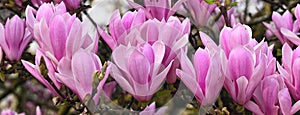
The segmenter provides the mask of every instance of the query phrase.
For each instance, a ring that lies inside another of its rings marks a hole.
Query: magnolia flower
[[[65,7],[63,3],[62,3],[55,7],[58,11],[54,12],[54,6],[51,4],[47,4],[40,6],[45,10],[37,11],[36,18],[35,20],[32,12],[34,11],[30,12],[31,7],[27,8],[28,10],[28,16],[31,16],[30,21],[28,21],[28,25],[31,26],[34,24],[34,37],[36,41],[37,41],[39,45],[41,50],[46,53],[49,58],[56,64],[62,57],[66,56],[70,58],[77,50],[81,48],[96,52],[98,49],[98,39],[96,35],[92,36],[88,35],[88,30],[89,24],[88,26],[85,22],[81,22],[75,15],[71,16],[69,13],[65,13]],[[60,11],[61,8],[64,11]]]
[[[232,50],[233,49],[240,46],[244,46],[254,51],[255,53],[256,59],[255,57],[256,62],[255,65],[259,65],[258,64],[260,61],[259,55],[263,55],[267,57],[267,63],[266,70],[264,76],[266,76],[274,74],[276,70],[276,59],[273,55],[272,53],[274,45],[268,46],[268,43],[263,40],[259,43],[254,39],[252,39],[252,32],[250,27],[246,25],[243,25],[238,23],[232,28],[228,27],[224,27],[221,32],[220,35],[220,47],[223,49],[226,56],[228,58],[230,53]]]
[[[277,12],[273,12],[272,17],[273,23],[274,21],[274,26],[273,26],[270,24],[264,22],[263,24],[267,27],[269,31],[270,31],[279,39],[282,44],[287,43],[290,45],[295,44],[299,44],[299,39],[298,41],[290,37],[294,35],[295,34],[289,35],[292,33],[298,32],[299,28],[297,21],[293,24],[293,21],[292,14],[287,10],[282,16],[278,13]],[[283,20],[285,21],[282,21]]]
[[[130,23],[120,23],[124,20],[127,20],[125,16],[120,20],[117,13],[112,17],[117,17],[112,19],[110,25],[109,31],[111,32],[112,38],[107,34],[101,30],[101,34],[104,39],[109,46],[114,50],[117,46],[121,45],[126,45],[130,44],[131,45],[136,46],[140,44],[147,43],[152,44],[157,41],[162,41],[165,45],[165,54],[162,63],[166,67],[171,61],[171,60],[175,59],[170,71],[167,77],[167,83],[174,83],[177,78],[175,71],[179,66],[179,60],[177,59],[177,55],[181,49],[185,48],[188,42],[188,35],[190,31],[190,23],[188,19],[186,19],[182,22],[177,18],[172,16],[166,21],[159,21],[155,19],[144,22],[144,18],[139,18],[143,16],[143,11],[138,11],[134,16],[128,19]],[[124,25],[132,25],[130,26],[122,26]],[[133,20],[132,22],[131,24],[131,20]],[[122,22],[128,22],[124,21]]]
[[[62,59],[58,64],[58,73],[55,74],[57,78],[62,83],[72,90],[78,97],[82,102],[87,94],[92,94],[92,91],[93,75],[96,71],[100,71],[102,69],[102,65],[100,60],[98,56],[95,54],[91,52],[86,50],[80,49],[73,55],[71,60],[67,57],[62,58]],[[93,98],[96,105],[98,104],[100,93],[101,92],[103,88],[102,88],[108,77],[110,69],[110,66],[107,67],[106,73],[103,79],[102,79],[97,87],[98,92],[97,93]]]
[[[122,88],[129,93],[133,95],[133,97],[139,101],[148,101],[152,98],[153,94],[157,91],[162,84],[168,73],[171,67],[173,60],[167,66],[163,66],[162,63],[165,53],[165,45],[160,41],[156,41],[151,45],[146,43],[140,46],[132,46],[128,45],[128,46],[121,45],[116,48],[112,53],[112,70],[111,75]]]
[[[40,22],[43,18],[47,23],[48,26],[50,21],[55,15],[61,15],[65,13],[67,13],[65,4],[63,2],[59,4],[58,3],[55,7],[53,4],[54,3],[45,3],[41,5],[37,11],[35,9],[28,5],[25,12],[26,18],[26,24],[29,30],[32,34],[34,33],[33,29],[36,22]]]
[[[137,10],[142,9],[146,14],[147,18],[152,19],[157,18],[155,19],[162,20],[168,20],[169,17],[175,14],[175,13],[180,6],[185,0],[178,0],[172,7],[171,4],[171,0],[144,0],[144,7],[142,6],[141,5],[129,0],[127,0],[129,4],[130,5]]]
[[[184,2],[184,4],[186,8],[186,9],[190,15],[191,17],[192,22],[198,27],[199,26],[203,26],[207,25],[207,23],[209,19],[211,16],[211,15],[217,6],[216,4],[209,4],[203,0],[188,0]]]
[[[21,60],[23,65],[27,71],[31,73],[36,79],[44,85],[51,91],[54,96],[58,96],[58,92],[55,89],[55,88],[60,89],[61,85],[62,84],[58,82],[55,76],[55,68],[53,64],[50,59],[46,56],[46,54],[42,52],[38,49],[37,50],[35,58],[35,65],[27,61],[23,60]],[[46,69],[47,67],[47,72],[44,72],[46,71],[40,69],[42,58],[45,63]],[[54,86],[50,84],[50,82],[42,75],[48,75],[50,79],[54,84]]]
[[[195,96],[199,103],[203,106],[212,105],[215,101],[217,97],[223,86],[224,81],[225,77],[222,75],[221,70],[222,72],[221,67],[220,56],[218,47],[214,43],[206,34],[202,33],[200,33],[202,39],[205,39],[203,43],[206,45],[206,49],[198,48],[193,58],[193,63],[191,62],[186,54],[187,53],[181,53],[180,63],[181,65],[182,70],[177,69],[176,73],[180,77],[183,82],[192,92]],[[213,44],[215,45],[210,45]]]
[[[139,30],[141,31],[135,31],[131,32],[128,36],[128,39],[132,38],[136,35],[140,35],[140,38],[138,37],[135,38],[141,41],[146,41],[151,44],[152,44],[157,41],[162,41],[165,45],[166,48],[164,58],[162,62],[163,65],[166,66],[172,61],[170,60],[174,60],[173,64],[170,71],[169,72],[167,78],[167,82],[169,83],[173,83],[175,82],[177,78],[176,73],[176,68],[180,67],[179,61],[177,58],[178,54],[180,53],[181,49],[185,49],[187,47],[188,39],[188,35],[190,31],[190,24],[188,19],[186,19],[181,23],[178,18],[172,17],[171,17],[166,21],[168,22],[160,22],[156,20],[149,20],[143,24]]]
[[[222,61],[221,62],[222,68],[226,77],[225,80],[225,88],[231,96],[237,103],[242,105],[248,102],[252,96],[253,93],[257,86],[263,78],[266,66],[266,62],[267,58],[265,55],[260,54],[258,57],[259,64],[256,64],[256,55],[254,51],[244,46],[239,46],[235,48],[229,53],[229,55],[227,59],[226,56],[224,52],[222,50],[221,57]]]
[[[31,41],[32,37],[25,25],[25,21],[26,20],[22,19],[16,15],[12,18],[7,20],[5,25],[4,28],[2,24],[0,24],[0,43],[1,47],[6,55],[6,58],[10,60],[11,61],[16,61],[20,60],[22,54],[28,43]]]
[[[111,36],[110,36],[100,28],[98,30],[100,34],[104,40],[112,50],[121,44],[127,44],[125,38],[131,30],[141,25],[145,22],[146,18],[143,10],[138,10],[138,12],[128,12],[123,15],[122,19],[118,10],[116,10],[112,15],[110,19],[109,26],[109,31]]]
[[[225,52],[227,59],[229,55],[229,54],[233,48],[237,47],[238,46],[242,46],[250,43],[252,36],[252,32],[250,27],[245,25],[239,24],[238,24],[232,28],[228,27],[224,27],[221,32],[220,35],[220,39],[219,44],[220,42],[220,47],[224,50],[224,54]]]
[[[297,36],[298,34],[300,22],[300,6],[298,3],[295,9],[295,16],[297,20],[294,22],[293,29],[287,28],[281,28],[280,31],[283,35],[285,37],[294,44],[298,46],[300,45],[300,38]],[[285,22],[284,24],[286,24]],[[290,43],[289,45],[291,45]]]
[[[256,89],[253,95],[253,98],[255,102],[251,101],[244,105],[245,107],[254,113],[258,115],[278,115],[280,109],[278,101],[278,94],[281,89],[285,88],[285,86],[284,81],[282,76],[277,74],[276,74],[269,76],[265,77]]]
[[[283,115],[291,115],[296,114],[296,111],[297,113],[300,109],[300,103],[299,99],[296,103],[293,104],[295,105],[292,105],[292,101],[290,95],[290,94],[287,88],[285,88],[280,91],[279,92],[278,97],[280,108],[281,111]]]
[[[300,84],[299,80],[300,73],[299,75],[300,65],[300,47],[298,47],[293,51],[289,45],[288,44],[284,44],[282,48],[282,66],[277,63],[277,67],[279,72],[283,75],[285,79],[285,83],[290,92],[292,96],[295,100],[300,100]]]

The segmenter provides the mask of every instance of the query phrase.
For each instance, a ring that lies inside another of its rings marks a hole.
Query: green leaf
[[[205,2],[207,2],[209,4],[214,4],[215,2],[215,0],[205,0]]]
[[[234,2],[230,4],[230,7],[237,6],[238,2]]]

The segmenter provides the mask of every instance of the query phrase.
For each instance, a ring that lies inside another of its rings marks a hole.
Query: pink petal
[[[230,39],[230,34],[232,30],[232,29],[228,27],[224,27],[221,31],[220,36],[220,42],[219,40],[221,48],[223,49],[226,55],[227,58],[229,55],[229,53],[231,49],[229,49],[230,47],[229,41]]]
[[[134,50],[129,57],[127,64],[127,67],[130,73],[133,80],[139,84],[147,84],[150,76],[149,77],[150,69],[150,64],[147,58],[142,53],[137,50]]]
[[[184,72],[184,71],[177,69],[176,72],[179,77],[181,80],[186,86],[194,95],[200,99],[201,100],[197,100],[201,103],[202,103],[202,101],[205,95],[203,93],[201,88],[198,83],[197,83],[195,78],[187,73]]]
[[[244,104],[244,107],[256,114],[259,115],[264,115],[264,114],[261,110],[259,106],[252,101],[248,101],[248,102]]]
[[[213,104],[219,95],[219,93],[221,90],[223,86],[225,78],[222,73],[221,71],[220,58],[218,54],[218,53],[214,55],[213,55],[210,62],[210,66],[208,71],[208,75],[206,76],[205,83],[206,81],[205,86],[206,90],[205,94],[205,98],[206,98],[202,104],[203,105]]]
[[[148,94],[153,94],[158,90],[159,86],[161,86],[163,82],[163,81],[166,77],[173,63],[173,61],[171,61],[167,67],[161,72],[157,75],[156,76],[152,76],[152,79],[150,89],[150,93]]]
[[[199,49],[195,52],[194,59],[193,61],[196,73],[196,78],[198,83],[203,91],[204,95],[206,91],[205,90],[206,83],[205,83],[209,67],[210,67],[210,57],[208,53],[204,50],[200,48],[197,48]],[[213,60],[216,61],[218,60]],[[217,69],[216,67],[215,69]]]
[[[238,91],[237,98],[236,102],[239,104],[243,105],[244,104],[248,101],[250,100],[246,98],[248,95],[253,95],[251,94],[247,94],[246,91],[248,85],[248,81],[246,77],[244,76],[240,76],[242,77],[239,77],[236,81]]]
[[[251,34],[248,31],[247,26],[239,24],[233,28],[230,34],[229,44],[231,48],[233,48],[240,45],[244,45],[249,43],[251,38]]]
[[[285,28],[281,28],[281,32],[286,38],[292,42],[297,45],[300,45],[300,39],[296,34],[289,30]]]
[[[52,23],[49,27],[50,31],[51,42],[54,52],[55,57],[59,60],[65,55],[65,51],[67,35],[68,34],[66,26],[66,22],[64,21],[63,17],[59,16],[57,16],[53,18]]]
[[[300,101],[297,101],[292,107],[290,113],[293,114],[294,114],[300,110]]]
[[[111,76],[115,79],[118,84],[119,85],[120,85],[122,89],[130,93],[130,94],[134,94],[135,92],[132,85],[130,84],[130,80],[129,82],[127,78],[126,80],[126,76],[125,78],[124,76],[116,66],[117,65],[112,64],[114,63],[109,62],[109,65],[110,63],[112,67],[112,71],[110,73]]]
[[[278,96],[279,104],[281,108],[282,109],[280,109],[283,114],[284,115],[290,115],[291,113],[292,105],[292,101],[289,93],[287,88],[282,89],[280,92],[279,90]]]
[[[93,58],[91,56],[91,52],[83,51],[84,50],[80,50],[74,54],[72,58],[71,65],[77,90],[78,90],[79,96],[83,99],[86,94],[87,93],[91,93],[92,89],[92,85],[91,87],[92,81],[92,76],[93,74],[96,70],[96,68],[93,62]],[[80,90],[80,89],[83,91],[82,93]]]
[[[247,49],[243,47],[238,47],[234,49],[230,52],[228,63],[230,73],[231,73],[233,80],[235,80],[239,77],[241,76],[245,76],[248,79],[250,79],[253,73],[254,69],[254,60],[250,51]]]

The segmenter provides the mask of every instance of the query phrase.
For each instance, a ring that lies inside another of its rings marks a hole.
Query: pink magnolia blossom
[[[221,57],[222,61],[221,62],[222,68],[224,72],[225,77],[225,88],[231,96],[236,103],[243,105],[248,102],[251,98],[253,94],[253,93],[257,86],[263,78],[266,67],[266,64],[267,58],[265,55],[259,54],[258,59],[259,63],[257,65],[256,62],[256,55],[254,51],[250,49],[249,49],[245,46],[238,46],[234,48],[233,48],[229,55],[227,59],[226,56],[224,52],[222,50]]]
[[[272,25],[267,23],[263,23],[268,29],[271,32],[279,39],[282,44],[287,43],[290,45],[295,44],[297,44],[296,45],[300,43],[298,39],[298,41],[294,39],[293,38],[294,34],[290,35],[291,33],[296,32],[299,30],[299,26],[297,21],[293,23],[293,21],[292,14],[288,11],[287,11],[282,15],[278,14],[280,13],[275,12],[274,11],[272,15],[272,19],[274,23],[273,27]]]
[[[163,66],[162,63],[165,53],[165,45],[161,41],[157,41],[151,45],[146,43],[142,45],[138,46],[132,46],[128,45],[128,46],[121,45],[116,48],[112,53],[112,70],[111,75],[122,88],[129,93],[133,95],[133,97],[139,101],[148,101],[152,98],[153,94],[157,91],[162,84],[168,73],[171,67],[173,60],[167,66]]]
[[[257,86],[263,78],[265,76],[274,74],[276,70],[276,66],[275,64],[276,60],[272,54],[273,46],[268,47],[267,43],[262,41],[259,43],[254,39],[252,39],[252,33],[251,28],[245,25],[237,24],[232,28],[226,27],[222,29],[220,37],[220,47],[222,48],[221,55],[222,63],[222,67],[225,77],[225,88],[229,93],[233,99],[235,101],[239,104],[243,105],[249,102],[251,98],[253,93]]]
[[[175,13],[180,6],[185,0],[178,0],[172,7],[171,4],[171,0],[144,0],[144,6],[141,6],[141,5],[130,0],[127,0],[129,4],[130,5],[137,10],[142,9],[146,14],[147,18],[152,19],[157,18],[155,19],[162,20],[168,20],[169,17],[175,14]]]
[[[292,43],[298,46],[300,45],[300,38],[298,36],[299,32],[300,20],[300,6],[298,3],[295,9],[295,16],[297,20],[294,22],[293,29],[287,28],[281,28],[280,31],[283,35],[285,37]],[[291,45],[290,43],[289,45]]]
[[[35,61],[35,65],[27,61],[23,60],[21,60],[23,65],[27,71],[31,73],[36,79],[44,85],[51,91],[54,96],[58,96],[58,92],[55,89],[55,88],[60,89],[61,85],[62,84],[58,82],[55,76],[55,70],[56,70],[51,60],[47,57],[45,53],[44,53],[38,49],[36,52]],[[45,76],[43,76],[43,72],[45,72],[40,69],[41,62],[42,60],[40,59],[43,59],[45,63],[46,67],[48,71],[48,72],[44,74],[46,74],[48,75],[50,79],[54,84],[54,86],[50,84],[50,81],[46,80]]]
[[[80,49],[73,55],[71,60],[67,57],[62,58],[62,59],[58,64],[58,73],[55,74],[57,78],[62,83],[72,90],[78,96],[81,101],[83,101],[83,100],[87,94],[92,94],[92,89],[93,78],[92,80],[93,75],[96,71],[100,71],[102,69],[102,65],[100,60],[98,56],[95,54],[91,52],[86,50]],[[102,79],[97,87],[98,92],[97,93],[93,98],[96,105],[98,104],[99,100],[100,92],[102,91],[104,83],[105,83],[108,77],[110,69],[110,66],[107,67],[106,73],[103,79]]]
[[[25,21],[26,20],[22,19],[16,15],[12,18],[7,20],[5,25],[4,28],[2,24],[0,24],[0,43],[1,47],[6,55],[6,58],[10,60],[11,61],[16,61],[20,60],[21,56],[27,45],[31,40],[32,38],[32,36],[28,30],[25,25]]]
[[[267,57],[267,64],[265,74],[264,76],[266,76],[274,74],[276,70],[276,59],[273,55],[272,53],[274,45],[268,46],[268,43],[263,41],[263,40],[259,43],[254,39],[252,39],[252,32],[250,27],[246,25],[242,25],[238,23],[239,24],[234,25],[233,28],[228,27],[224,27],[221,32],[220,35],[220,46],[223,50],[227,58],[228,58],[230,53],[235,47],[244,46],[254,51],[256,55],[255,61],[255,65],[259,65],[258,64],[260,61],[260,57],[259,59],[260,54],[261,54]]]
[[[221,32],[220,35],[220,40],[219,38],[220,47],[225,51],[223,52],[227,55],[225,56],[228,57],[231,50],[238,46],[242,46],[250,43],[252,36],[252,32],[250,27],[245,25],[240,24],[236,24],[238,25],[231,27],[233,28],[228,27],[224,27]]]
[[[65,13],[67,13],[65,4],[63,2],[54,6],[53,3],[45,3],[41,5],[37,11],[33,8],[31,6],[27,6],[25,13],[26,17],[26,24],[28,28],[31,33],[34,33],[33,29],[36,22],[40,22],[42,18],[47,22],[47,25],[49,25],[50,20],[56,15],[61,15]]]
[[[56,64],[57,64],[60,59],[65,56],[71,57],[77,50],[81,48],[96,52],[98,49],[98,39],[96,35],[92,36],[88,35],[88,26],[85,22],[81,22],[75,15],[71,16],[69,13],[65,13],[65,7],[62,1],[62,3],[55,7],[51,4],[45,4],[40,7],[44,9],[39,9],[36,14],[36,19],[34,16],[34,12],[29,6],[27,9],[27,14],[30,18],[30,21],[28,21],[28,25],[34,29],[33,31],[35,40],[37,41],[39,45],[41,50],[46,53],[49,58]]]
[[[290,92],[292,96],[295,100],[300,100],[300,84],[299,79],[300,61],[300,57],[299,59],[300,53],[300,47],[298,47],[293,51],[289,45],[288,44],[284,44],[282,48],[282,66],[277,63],[277,67],[279,72],[283,75],[285,79],[285,83]]]
[[[103,31],[100,33],[106,42],[113,50],[120,44],[125,45],[129,44],[135,46],[139,44],[147,43],[152,44],[157,41],[162,41],[165,45],[166,49],[165,50],[165,54],[162,62],[165,67],[171,62],[171,60],[175,59],[170,71],[167,77],[167,83],[174,83],[177,78],[175,70],[179,67],[179,60],[177,59],[177,55],[183,47],[184,49],[188,42],[188,35],[190,31],[190,23],[188,19],[186,19],[182,22],[177,18],[172,16],[166,21],[159,21],[156,19],[151,20],[151,19],[144,22],[144,18],[140,18],[144,15],[142,11],[138,11],[134,16],[128,19],[130,23],[122,23],[128,21],[121,21],[123,20],[127,20],[125,15],[122,20],[118,17],[119,14],[114,15],[116,20],[114,22],[114,18],[112,18],[109,30],[111,33],[112,37],[107,34]],[[132,25],[130,26],[121,26],[123,25]],[[133,20],[132,22],[129,20]]]
[[[180,63],[181,65],[182,70],[177,69],[177,74],[181,79],[185,85],[190,89],[195,96],[199,103],[204,106],[211,105],[215,102],[216,98],[218,97],[221,90],[222,89],[225,77],[222,74],[219,49],[211,39],[206,34],[202,33],[200,33],[202,40],[206,47],[205,49],[199,48],[197,50],[193,58],[193,63],[190,61],[186,54],[187,53],[181,53]]]
[[[184,4],[186,8],[187,11],[188,9],[188,13],[191,15],[191,19],[193,23],[197,26],[203,26],[207,25],[207,23],[212,14],[217,6],[216,4],[209,4],[203,0],[188,0],[184,2]]]
[[[269,76],[265,77],[256,89],[253,95],[253,98],[255,102],[251,101],[250,101],[246,104],[244,106],[255,114],[258,115],[277,115],[280,113],[280,109],[278,99],[278,94],[281,89],[285,88],[285,86],[284,81],[282,76],[277,74],[276,74]]]
[[[118,10],[116,10],[111,17],[109,24],[109,31],[111,36],[110,36],[105,32],[101,29],[98,29],[101,35],[104,40],[112,50],[121,44],[127,44],[128,39],[127,41],[125,38],[131,30],[141,25],[145,22],[146,18],[143,10],[138,10],[138,12],[128,12],[123,15],[122,19]]]

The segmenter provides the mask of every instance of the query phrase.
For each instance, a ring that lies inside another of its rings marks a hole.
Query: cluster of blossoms
[[[28,60],[21,60],[23,65],[35,78],[49,89],[53,95],[63,99],[73,99],[60,91],[67,88],[84,104],[91,101],[93,105],[87,105],[92,112],[91,106],[97,106],[101,104],[101,92],[105,93],[107,99],[111,98],[117,85],[139,102],[150,102],[157,91],[165,84],[174,84],[180,80],[191,91],[201,106],[209,106],[213,105],[223,87],[236,103],[259,115],[268,114],[283,114],[287,115],[294,114],[300,110],[300,73],[300,46],[293,50],[291,47],[300,45],[300,39],[297,35],[300,27],[300,4],[295,9],[295,15],[297,20],[293,22],[292,14],[288,11],[281,15],[274,11],[272,17],[274,25],[266,23],[268,37],[275,35],[283,45],[282,50],[282,58],[281,65],[273,55],[274,44],[269,46],[264,40],[258,41],[252,37],[252,31],[250,27],[237,22],[234,15],[234,9],[227,11],[227,18],[232,27],[225,26],[225,20],[222,16],[216,23],[220,33],[217,44],[213,41],[218,38],[212,38],[204,32],[199,32],[204,48],[199,47],[189,59],[188,51],[189,36],[191,32],[191,23],[200,28],[207,25],[210,15],[215,15],[221,10],[214,4],[209,4],[202,0],[179,0],[171,6],[171,0],[144,0],[144,6],[128,0],[129,4],[137,10],[126,12],[122,17],[117,10],[112,15],[107,29],[98,27],[95,34],[88,29],[91,25],[66,11],[76,9],[80,6],[80,1],[54,0],[56,5],[49,0],[32,0],[33,6],[40,7],[36,9],[28,5],[25,12],[26,20],[16,16],[7,20],[5,25],[0,24],[0,63],[4,52],[6,59],[14,62],[20,60],[24,50],[30,41],[34,40],[38,43],[39,47],[36,51],[34,63]],[[97,54],[98,50],[98,36],[112,49],[111,60],[103,64]],[[160,115],[166,111],[168,107],[163,107],[156,111],[155,101],[139,113],[144,115],[155,114]],[[191,13],[184,19],[173,16],[177,10],[182,10],[183,14]],[[10,110],[2,110],[1,115],[7,115],[18,114]],[[21,0],[15,0],[18,5],[22,5]],[[41,114],[38,106],[36,114]],[[183,4],[187,9],[180,9]],[[46,71],[40,67],[45,65]]]

